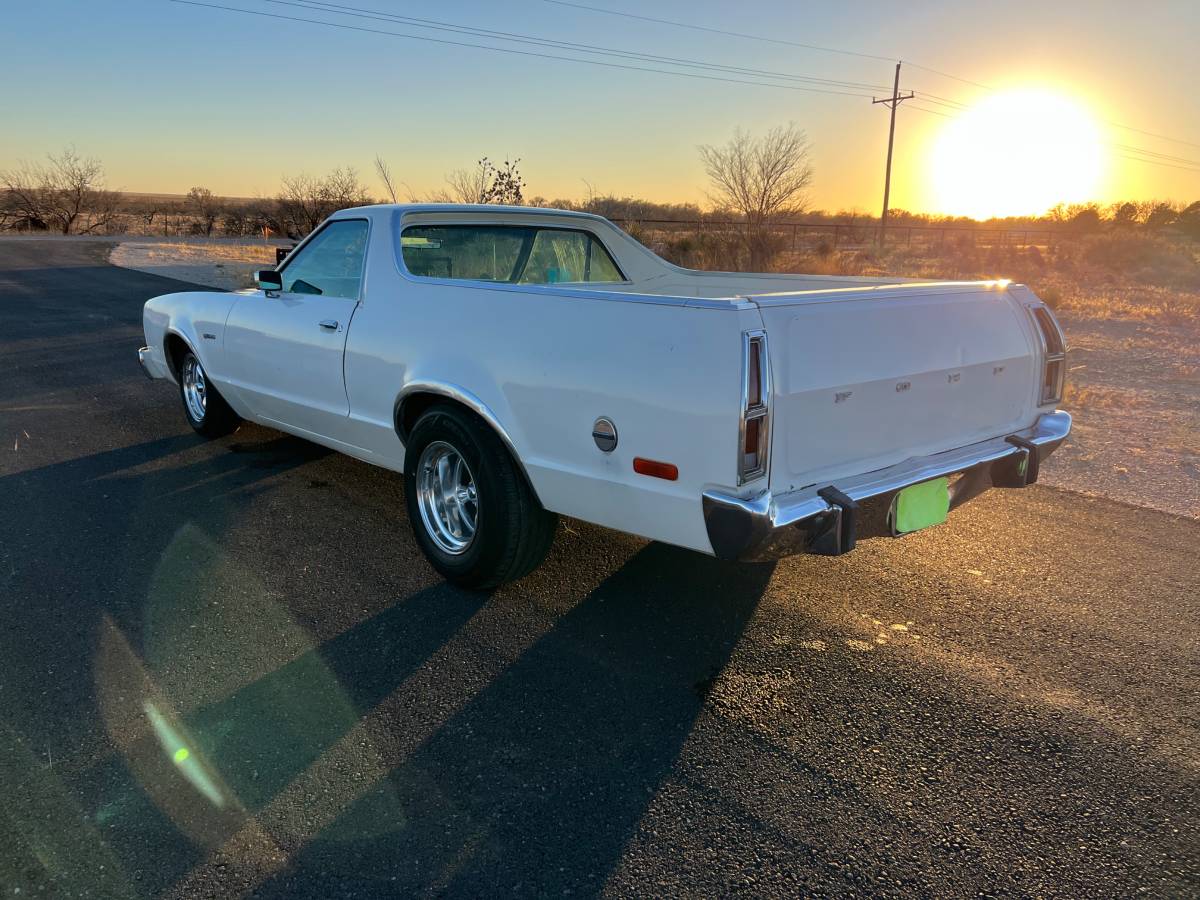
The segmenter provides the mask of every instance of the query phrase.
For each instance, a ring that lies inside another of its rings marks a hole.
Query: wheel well
[[[440,403],[454,406],[474,416],[479,417],[467,406],[441,394],[429,392],[418,392],[405,396],[397,408],[395,420],[395,426],[397,434],[402,442],[407,443],[408,437],[421,415],[434,405]]]
[[[164,351],[167,365],[178,380],[179,370],[183,355],[191,349],[185,340],[176,334],[172,333],[167,335],[164,346]]]
[[[536,498],[537,492],[525,468],[524,463],[516,452],[507,436],[494,423],[467,404],[447,395],[435,392],[418,391],[405,396],[398,405],[395,414],[395,430],[402,443],[407,443],[408,437],[419,418],[429,409],[436,405],[447,405],[463,411],[497,435],[515,463],[518,471]]]

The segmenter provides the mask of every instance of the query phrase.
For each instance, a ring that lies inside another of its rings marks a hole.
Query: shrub
[[[1114,232],[1107,234],[1090,236],[1084,239],[1082,250],[1083,260],[1099,268],[1127,274],[1137,273],[1151,281],[1174,280],[1200,277],[1200,269],[1191,255],[1167,239],[1138,233]]]

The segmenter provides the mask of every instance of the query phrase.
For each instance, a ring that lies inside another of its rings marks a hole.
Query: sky
[[[882,194],[889,112],[871,99],[589,65],[322,26],[158,0],[5,0],[0,20],[6,33],[6,88],[0,98],[0,170],[70,145],[104,162],[110,188],[178,194],[200,184],[226,196],[273,196],[282,176],[352,165],[375,193],[373,159],[380,154],[417,194],[442,188],[444,174],[482,158],[520,158],[528,196],[580,198],[588,192],[706,205],[706,181],[696,147],[726,142],[739,127],[754,134],[794,121],[811,139],[814,208],[878,211]],[[1080,199],[1074,145],[1051,157],[1067,169],[1039,166],[1040,147],[1063,140],[1061,122],[1090,121],[1087,200],[1200,199],[1200,53],[1200,3],[1147,0],[1141,3],[1014,0],[1005,3],[893,2],[798,3],[793,0],[578,0],[592,6],[881,57],[865,58],[664,25],[540,0],[405,2],[401,0],[341,0],[337,5],[707,63],[878,86],[843,90],[881,96],[890,88],[896,58],[902,58],[901,88],[922,95],[900,106],[896,126],[891,207],[934,212],[997,212],[997,197],[974,197],[987,184],[1007,196],[1017,193],[988,174],[1004,170],[1014,187],[1038,180],[1028,204]],[[553,50],[256,0],[205,0],[220,5],[434,38],[572,55]],[[1015,94],[1053,100],[1034,117],[995,99]],[[755,81],[755,76],[707,70],[695,73]],[[591,57],[654,69],[657,64],[610,57]],[[969,115],[946,101],[984,109]]]

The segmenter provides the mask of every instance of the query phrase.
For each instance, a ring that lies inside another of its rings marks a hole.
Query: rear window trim
[[[484,286],[502,286],[532,288],[551,287],[575,288],[585,286],[602,291],[602,285],[633,284],[608,246],[598,234],[587,228],[566,225],[502,223],[479,221],[475,222],[422,222],[402,223],[396,231],[395,247],[397,263],[406,277],[420,282],[466,284]],[[596,242],[605,252],[621,279],[616,281],[578,281],[547,283],[506,281],[489,281],[485,279],[419,275],[412,272],[404,259],[403,238],[408,231],[418,228],[467,228],[512,229],[527,231],[557,231],[584,234]]]

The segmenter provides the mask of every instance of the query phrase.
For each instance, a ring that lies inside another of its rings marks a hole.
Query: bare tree
[[[446,175],[445,180],[449,188],[449,195],[450,201],[464,204],[480,204],[485,203],[490,180],[489,174],[481,162],[472,170],[461,169],[455,170]]]
[[[148,233],[155,219],[160,211],[155,205],[148,203],[139,213],[144,228]]]
[[[126,200],[119,191],[102,190],[97,192],[92,199],[88,213],[88,225],[80,230],[82,234],[102,232],[108,234],[123,233],[127,230],[123,213],[126,208]]]
[[[120,196],[115,192],[105,190],[103,166],[97,159],[81,157],[75,149],[69,146],[59,155],[47,154],[47,164],[39,165],[24,163],[16,169],[0,172],[0,181],[7,193],[9,210],[15,210],[17,216],[36,227],[54,228],[63,234],[96,232],[113,226],[120,206]]]
[[[377,154],[374,162],[376,171],[392,203],[398,203],[397,196],[391,173],[390,168],[384,159]]]
[[[22,227],[28,230],[46,230],[50,228],[48,217],[48,202],[43,193],[43,173],[40,167],[23,162],[16,168],[0,172],[0,182],[4,190],[4,213],[5,223],[14,227]]]
[[[223,199],[215,195],[210,189],[203,187],[192,187],[186,197],[193,211],[199,221],[200,228],[205,236],[211,236],[217,221],[225,205]]]
[[[304,174],[282,178],[282,188],[277,200],[280,223],[290,237],[300,237],[314,230],[324,219],[337,210],[371,202],[366,189],[358,180],[357,174],[353,168],[348,167],[335,170],[323,178],[315,178]]]
[[[760,269],[769,265],[772,255],[770,226],[779,219],[801,213],[807,208],[807,191],[813,178],[809,144],[804,132],[793,123],[777,126],[758,138],[739,130],[725,146],[702,145],[699,149],[701,159],[712,186],[710,199],[716,206],[734,210],[746,220],[750,268]]]
[[[518,168],[520,160],[505,161],[502,166],[496,166],[487,156],[479,161],[474,169],[458,169],[447,174],[445,180],[450,190],[437,192],[429,198],[435,202],[454,202],[466,204],[496,204],[519,205],[523,203],[523,192],[524,182]]]

